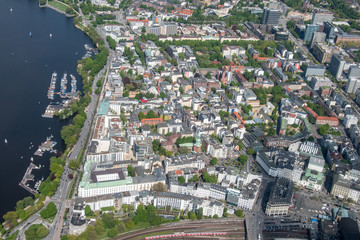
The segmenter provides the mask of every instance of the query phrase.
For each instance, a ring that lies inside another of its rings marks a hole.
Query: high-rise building
[[[275,9],[265,8],[263,12],[263,18],[262,16],[261,24],[275,25],[279,25],[278,24],[280,18],[281,12],[279,10]]]
[[[326,34],[323,32],[314,32],[310,43],[310,48],[313,48],[315,43],[324,43],[326,39]]]
[[[358,66],[351,66],[349,69],[348,74],[348,78],[360,78],[360,67]]]
[[[356,91],[356,90],[360,88],[360,79],[359,77],[357,78],[348,78],[346,89],[346,92],[349,93],[355,93]]]
[[[320,12],[314,12],[312,17],[312,21],[311,24],[316,24],[323,25],[325,21],[326,22],[331,22],[333,18],[333,14],[332,13]]]
[[[306,25],[306,27],[304,37],[304,42],[309,42],[311,40],[313,33],[318,31],[319,29],[319,25],[313,24],[310,24]]]
[[[321,63],[329,63],[333,54],[333,49],[332,49],[328,46],[322,43],[315,43],[313,49],[313,54],[316,59]]]
[[[326,33],[326,38],[329,40],[334,40],[335,36],[335,32],[336,26],[331,22],[326,22],[328,21],[324,22],[324,33]]]
[[[336,78],[340,78],[344,68],[344,66],[346,62],[342,55],[338,54],[333,54],[333,55],[330,62],[329,69],[330,73]]]

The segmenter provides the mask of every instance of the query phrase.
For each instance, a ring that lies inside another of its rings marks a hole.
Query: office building
[[[348,78],[346,89],[346,92],[349,93],[355,93],[358,88],[359,90],[360,86],[360,77],[355,78],[355,77],[351,78]]]
[[[317,91],[321,88],[319,87],[331,87],[332,85],[332,81],[327,77],[314,76],[312,77],[311,78],[311,82],[310,80],[309,86],[316,91]]]
[[[278,25],[279,20],[280,18],[281,12],[279,10],[275,9],[265,8],[263,12],[263,16],[261,22],[261,24],[274,25]]]
[[[334,40],[335,36],[335,32],[336,26],[331,22],[324,22],[324,33],[326,33],[326,39],[330,40]]]
[[[333,55],[330,62],[329,69],[330,73],[336,78],[340,78],[344,68],[344,66],[346,62],[342,55],[338,54],[333,54]]]
[[[325,66],[321,65],[313,64],[307,64],[305,70],[304,77],[313,76],[324,76],[325,72]]]
[[[153,34],[157,36],[161,34],[161,27],[158,25],[154,25],[149,27],[145,30],[147,30],[147,34]]]
[[[315,43],[313,49],[313,54],[317,60],[321,63],[329,63],[333,54],[333,49],[331,48],[327,45],[320,43]]]
[[[306,27],[304,37],[304,41],[305,43],[310,41],[312,38],[313,33],[317,32],[319,29],[319,25],[313,24],[310,24],[306,25]]]
[[[289,180],[285,178],[278,178],[275,183],[275,185],[272,189],[266,208],[265,214],[269,216],[282,215],[286,215],[288,212],[291,202],[293,196],[294,188],[293,183]]]
[[[323,25],[325,21],[326,22],[331,22],[333,18],[333,14],[332,13],[318,12],[314,12],[312,17],[312,21],[311,24],[316,24]]]
[[[167,36],[171,35],[175,35],[177,32],[177,27],[176,23],[165,23],[161,25],[161,35],[167,35]]]
[[[349,69],[348,74],[348,78],[360,78],[360,67],[358,66],[351,66]]]
[[[322,32],[315,32],[314,34],[313,32],[312,38],[310,44],[310,48],[313,48],[316,42],[317,43],[324,43],[326,39],[326,33]]]

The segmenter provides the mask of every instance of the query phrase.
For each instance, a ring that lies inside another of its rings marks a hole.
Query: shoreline
[[[42,8],[49,8],[59,13],[63,14],[67,17],[69,18],[77,16],[76,14],[68,14],[65,12],[59,9],[48,4],[42,5],[39,4],[39,7]]]
[[[69,18],[79,16],[79,13],[75,12],[74,14],[68,14],[65,12],[59,9],[48,4],[42,5],[38,4],[38,7],[43,8],[49,8],[56,11],[57,12],[62,14]],[[73,24],[74,27],[80,30],[89,37],[92,43],[97,47],[97,45],[89,35],[84,29],[83,26],[77,24]],[[29,217],[18,223],[18,225],[13,228],[9,229],[9,234],[14,233],[14,230],[18,228],[16,227],[20,225],[24,222],[25,222],[33,216],[36,214],[31,214],[33,215],[29,215]],[[63,155],[68,155],[69,151],[71,153],[75,146],[75,145],[70,148],[65,147]],[[77,69],[77,73],[81,76],[79,72]],[[35,200],[39,198],[37,198],[33,196],[33,197]],[[0,240],[2,236],[2,235],[0,232]],[[39,212],[42,208],[37,211],[35,212]],[[82,152],[84,150],[83,148]],[[81,156],[81,154],[78,155]],[[77,68],[78,70],[78,65]]]

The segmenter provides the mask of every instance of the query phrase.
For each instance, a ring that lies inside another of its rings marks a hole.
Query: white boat
[[[14,9],[10,8],[10,12],[14,11],[12,10]]]
[[[31,159],[32,162],[34,160],[32,156]]]
[[[50,32],[50,38],[52,38],[52,34]]]
[[[5,137],[5,142],[7,145],[8,142],[6,138]]]

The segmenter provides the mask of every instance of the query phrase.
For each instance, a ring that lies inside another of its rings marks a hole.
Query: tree
[[[126,231],[126,227],[123,221],[119,221],[117,224],[117,228],[120,233],[125,232]]]
[[[118,233],[118,232],[116,228],[113,228],[109,230],[108,233],[108,237],[110,238],[114,238]]]
[[[211,75],[210,72],[207,72],[205,76],[207,79],[211,79]]]
[[[99,235],[103,233],[105,229],[104,226],[103,221],[99,219],[100,220],[96,220],[95,224],[94,228],[95,226],[95,230],[97,234],[98,235]]]
[[[25,232],[25,236],[27,240],[33,239],[37,240],[38,239],[42,239],[46,236],[48,235],[49,231],[46,227],[41,224],[32,224]]]
[[[193,221],[197,219],[197,217],[195,213],[191,211],[191,212],[188,213],[188,218]]]
[[[50,202],[46,207],[46,208],[41,211],[40,214],[43,219],[47,219],[52,217],[56,215],[57,211],[56,205],[52,202]]]
[[[213,218],[218,219],[218,215],[216,213],[213,217]]]
[[[48,235],[49,231],[45,226],[42,225],[38,227],[36,231],[36,235],[39,239],[43,239],[44,237]]]
[[[185,183],[186,181],[184,177],[185,176],[179,176],[178,178],[178,182],[181,183]]]
[[[202,177],[204,181],[204,182],[211,183],[215,183],[216,185],[217,181],[217,176],[214,174],[210,174],[212,175],[208,174],[208,173],[206,170],[204,173],[203,171]]]
[[[319,129],[319,131],[320,135],[324,135],[327,134],[330,128],[329,124],[324,124],[326,125],[322,125]]]
[[[198,212],[197,213],[197,219],[200,220],[202,219],[203,215],[203,208],[199,208]]]
[[[160,98],[165,99],[167,96],[164,92],[160,92]]]
[[[213,166],[217,164],[218,160],[215,156],[210,162],[211,165]]]
[[[247,153],[252,155],[256,153],[256,151],[250,148],[248,148],[247,151]]]
[[[241,218],[245,217],[243,215],[243,211],[239,209],[235,211],[235,215],[240,218]]]
[[[152,142],[153,147],[153,151],[156,152],[158,152],[160,148],[160,141],[156,139]]]
[[[116,223],[114,219],[112,214],[104,213],[103,213],[101,217],[102,222],[104,223],[104,227],[107,229],[111,229],[114,228]]]
[[[69,161],[69,167],[74,170],[78,169],[78,168],[80,165],[80,163],[74,159],[73,159]]]
[[[195,175],[187,181],[191,182],[195,182],[199,181],[199,176],[195,174]]]
[[[23,209],[20,209],[16,211],[17,214],[20,219],[23,220],[27,219],[29,217],[29,213]]]
[[[128,165],[127,167],[128,175],[132,177],[135,177],[135,169],[132,165]]]
[[[94,214],[94,213],[91,209],[89,205],[86,205],[85,208],[85,213],[86,217],[93,216]]]
[[[238,160],[243,166],[248,160],[248,156],[246,155],[241,155],[242,156],[239,156]]]
[[[131,219],[126,222],[126,226],[129,230],[130,229],[134,228],[135,225],[133,221]]]
[[[4,221],[3,225],[7,227],[11,228],[17,225],[17,219],[18,217],[16,212],[14,211],[10,211],[6,213],[3,217]]]
[[[167,190],[165,185],[162,183],[161,182],[154,184],[152,187],[152,191],[159,192],[166,192],[166,190]]]

